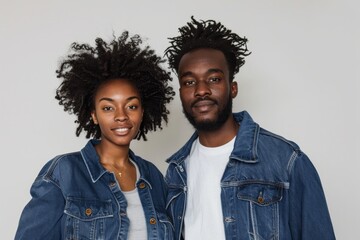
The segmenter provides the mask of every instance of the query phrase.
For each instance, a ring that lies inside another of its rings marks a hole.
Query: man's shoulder
[[[294,150],[299,151],[300,149],[300,147],[293,141],[286,138],[281,135],[275,133],[260,127],[259,136],[259,141],[262,141],[274,144],[281,146],[292,148]]]
[[[256,139],[256,134],[258,137],[258,141],[262,142],[266,146],[270,144],[273,146],[278,146],[287,147],[292,149],[296,151],[300,150],[299,146],[293,141],[288,139],[283,136],[268,130],[264,128],[254,121],[251,116],[247,111],[243,111],[238,113],[233,113],[234,116],[237,121],[244,124],[247,127],[253,131],[252,134],[254,134],[254,139]],[[258,131],[258,134],[255,133]]]

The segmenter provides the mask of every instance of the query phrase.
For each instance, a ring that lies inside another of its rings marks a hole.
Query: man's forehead
[[[227,62],[224,55],[220,50],[213,49],[209,49],[197,49],[184,54],[180,61],[179,66],[178,73],[179,75],[183,74],[187,72],[193,72],[201,70],[202,71],[226,71],[228,67]]]

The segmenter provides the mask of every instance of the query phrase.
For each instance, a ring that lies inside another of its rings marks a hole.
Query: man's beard
[[[220,110],[215,120],[205,120],[197,122],[194,117],[183,108],[183,112],[186,117],[196,130],[201,131],[214,131],[220,129],[227,120],[230,115],[231,113],[232,115],[232,98],[230,95],[229,98],[224,108]]]

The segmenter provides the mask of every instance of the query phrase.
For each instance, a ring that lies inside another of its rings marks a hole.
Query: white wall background
[[[360,61],[359,2],[339,0],[306,0],[300,1],[280,0],[244,1],[238,0],[204,1],[150,1],[140,0],[136,1],[46,0],[0,0],[0,77],[1,85],[0,96],[1,156],[0,193],[0,239],[13,239],[22,209],[30,199],[29,188],[43,164],[57,154],[79,150],[86,142],[84,136],[76,139],[74,118],[63,111],[54,98],[55,90],[59,83],[54,73],[62,56],[66,54],[71,43],[75,41],[93,43],[96,36],[109,40],[113,33],[119,34],[126,29],[132,34],[137,33],[148,38],[147,42],[161,55],[168,45],[167,37],[177,35],[177,28],[184,25],[193,14],[198,19],[215,18],[240,35],[249,38],[248,46],[252,53],[236,78],[239,85],[239,94],[235,100],[234,111],[247,110],[260,125],[265,128],[297,142],[310,157],[320,174],[338,239],[360,239],[359,224],[359,160],[360,143],[359,138],[359,73]],[[165,159],[185,142],[193,130],[183,116],[178,95],[171,105],[170,122],[166,128],[149,136],[149,142],[134,143],[132,147],[138,154],[153,161],[164,173],[166,168]],[[174,88],[178,89],[177,80],[174,75]]]

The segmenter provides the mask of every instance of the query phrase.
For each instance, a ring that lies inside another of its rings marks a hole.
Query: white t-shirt
[[[184,220],[185,225],[183,234],[184,234],[186,240],[213,239],[220,240],[225,239],[225,235],[221,202],[221,188],[220,183],[234,145],[235,137],[231,141],[219,147],[215,147],[211,148],[201,145],[198,138],[193,144],[190,154],[185,160],[187,175],[187,180],[188,190],[186,210]]]
[[[127,215],[130,221],[130,223],[128,235],[128,240],[146,240],[147,238],[147,229],[145,215],[140,199],[137,188],[135,186],[135,189],[130,191],[123,191],[123,193],[127,201]],[[140,175],[139,170],[136,164],[132,161],[132,162],[136,168],[137,180],[138,180]]]

